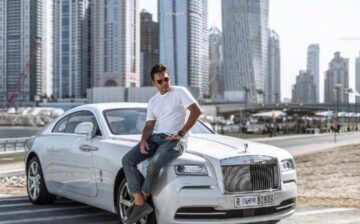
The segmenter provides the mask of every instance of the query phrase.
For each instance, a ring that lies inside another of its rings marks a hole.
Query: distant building
[[[306,71],[300,71],[298,76],[296,78],[296,82],[294,86],[293,85],[292,96],[292,102],[295,103],[315,103],[316,101],[316,87],[313,80],[313,76],[311,75]]]
[[[254,103],[258,102],[262,102],[263,96],[257,93],[260,90],[264,92],[268,61],[268,24],[269,0],[222,0],[222,17],[223,37],[225,88],[225,98],[231,101],[244,101],[245,97],[245,91],[248,91],[248,100]]]
[[[141,54],[140,52],[141,58],[141,86],[152,86],[152,82],[150,75],[152,67],[159,62],[160,58],[159,47],[159,23],[152,20],[152,14],[143,10],[141,13],[141,43],[140,48]]]
[[[223,61],[223,50],[222,35],[220,30],[216,27],[212,27],[209,31],[209,78],[210,96],[214,101],[218,100],[222,100],[224,96],[224,84]]]
[[[99,87],[89,88],[87,91],[87,103],[92,103],[115,102],[140,102],[147,103],[151,97],[155,95],[159,91],[153,87],[124,87],[118,86],[116,87]],[[198,88],[188,87],[186,87],[195,98],[199,98],[199,93]]]
[[[54,1],[53,8],[53,75],[53,85],[54,99],[82,98],[86,96],[86,90],[90,83],[90,76],[91,72],[90,65],[90,15],[89,0],[63,0],[59,1]]]
[[[20,106],[31,105],[34,100],[36,95],[42,95],[46,94],[46,78],[44,77],[46,66],[45,61],[47,55],[43,54],[46,47],[44,28],[44,18],[43,9],[45,4],[45,0],[32,1],[14,0],[1,0],[0,3],[0,107],[7,106],[6,103],[9,98],[13,98],[13,104],[8,106]]]
[[[291,103],[292,101],[292,99],[290,98],[283,98],[282,102],[285,103]]]
[[[268,46],[268,69],[266,77],[265,85],[264,98],[265,103],[278,103],[280,102],[281,90],[281,75],[280,70],[281,72],[280,63],[280,54],[279,37],[278,35],[274,30],[270,31]]]
[[[201,96],[208,95],[209,89],[209,46],[208,26],[207,22],[208,16],[208,0],[183,0],[179,1],[169,0],[158,0],[160,31],[160,62],[166,64],[168,67],[172,83],[176,85],[189,86],[200,89]]]
[[[140,86],[140,27],[139,0],[133,0],[129,1],[121,0],[93,0],[91,5],[92,41],[92,74],[93,82],[92,86],[99,87],[121,86],[130,87]]]
[[[319,45],[317,44],[312,44],[308,46],[307,53],[307,70],[309,73],[309,74],[313,76],[314,83],[316,86],[316,102],[319,102],[320,85],[319,66]]]
[[[329,64],[329,68],[325,74],[325,103],[337,103],[337,93],[338,95],[338,102],[348,102],[349,97],[345,90],[349,87],[349,59],[340,57],[340,52],[335,52],[334,57]],[[340,86],[338,93],[335,89],[336,85]]]
[[[355,88],[357,92],[356,95],[360,94],[360,51],[359,53],[359,58],[358,56],[355,60],[355,76],[356,84],[356,88]],[[356,102],[359,103],[360,101],[360,96],[356,96]]]

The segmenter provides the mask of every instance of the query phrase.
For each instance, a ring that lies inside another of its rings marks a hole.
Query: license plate
[[[235,200],[235,207],[241,207],[260,206],[265,206],[274,204],[275,198],[273,194],[264,194],[260,195],[244,196],[236,196],[234,202]]]

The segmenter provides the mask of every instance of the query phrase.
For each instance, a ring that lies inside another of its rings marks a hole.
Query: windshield
[[[141,134],[146,122],[146,108],[131,108],[127,109],[116,109],[108,110],[104,111],[104,115],[108,126],[112,134],[117,135],[122,135]],[[193,127],[190,132],[194,134],[209,134],[214,133],[209,129],[205,125],[198,121]]]

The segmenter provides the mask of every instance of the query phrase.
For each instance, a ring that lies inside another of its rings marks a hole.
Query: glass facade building
[[[8,99],[13,98],[14,100],[10,106],[20,106],[31,105],[31,102],[34,101],[35,95],[43,95],[45,89],[46,81],[42,78],[43,73],[42,71],[45,57],[42,53],[43,42],[42,17],[43,0],[24,1],[20,0],[0,0],[0,105],[5,106]]]
[[[325,84],[324,88],[325,96],[325,103],[347,103],[349,99],[349,95],[345,92],[349,87],[349,59],[341,57],[340,52],[334,52],[334,58],[330,61],[329,65],[329,69],[325,73]],[[338,87],[337,89],[336,91],[336,87]]]
[[[140,27],[139,0],[104,0],[100,1],[96,0],[91,0],[92,18],[92,45],[92,75],[93,81],[92,86],[98,87],[111,86],[120,86],[131,87],[140,86]]]
[[[316,87],[316,102],[319,102],[320,85],[319,68],[319,45],[317,44],[312,44],[308,46],[307,53],[307,70],[313,77],[314,83]]]
[[[177,85],[194,87],[199,89],[201,95],[209,95],[209,40],[207,24],[207,0],[201,0],[195,1],[187,0],[159,0],[158,5],[158,9],[160,28],[160,63],[165,63],[168,67],[173,84]]]
[[[281,76],[280,70],[281,72],[280,63],[280,53],[279,38],[278,34],[274,31],[273,30],[269,31],[268,54],[268,69],[266,78],[265,83],[265,90],[263,95],[265,104],[266,103],[278,103],[280,102],[281,90],[281,79],[280,74]]]
[[[268,44],[268,20],[269,0],[222,0],[222,19],[223,35],[224,57],[225,93],[225,99],[232,101],[245,101],[245,88],[247,92],[247,101],[258,102],[262,102],[262,97],[258,93],[259,90],[264,91],[268,62],[267,58]]]
[[[53,3],[53,59],[53,85],[54,97],[57,99],[78,98],[82,98],[86,96],[86,88],[89,87],[90,69],[90,40],[89,1],[87,0],[54,0]]]

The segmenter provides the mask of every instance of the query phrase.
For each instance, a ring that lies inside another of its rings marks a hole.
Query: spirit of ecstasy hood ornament
[[[246,142],[244,145],[244,153],[247,153],[248,144]]]

